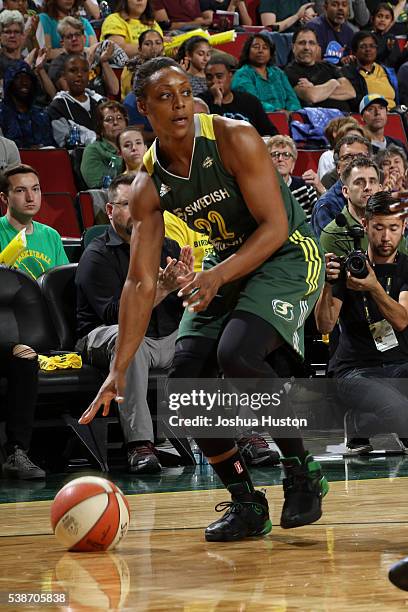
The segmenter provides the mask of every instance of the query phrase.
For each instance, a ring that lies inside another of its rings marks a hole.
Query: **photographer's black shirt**
[[[399,343],[397,347],[384,352],[377,350],[374,340],[369,328],[369,323],[365,314],[363,292],[347,289],[345,277],[333,286],[333,296],[343,302],[340,314],[340,335],[339,344],[331,365],[335,376],[343,375],[348,369],[380,366],[383,364],[404,361],[408,360],[408,327],[402,332],[394,331]],[[398,302],[401,291],[408,291],[408,257],[399,252],[392,275],[391,288],[389,292],[390,296]],[[370,318],[372,323],[385,319],[370,294],[365,292]],[[388,266],[376,265],[374,270],[381,285],[385,290],[387,283],[387,279],[390,275]]]

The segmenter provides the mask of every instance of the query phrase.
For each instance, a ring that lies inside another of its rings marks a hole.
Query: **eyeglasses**
[[[111,205],[114,206],[118,206],[120,208],[128,207],[129,202],[127,201],[123,201],[125,202],[111,202]]]
[[[2,33],[8,35],[19,35],[23,34],[23,31],[21,30],[8,30],[4,29],[6,30],[2,30]]]
[[[275,151],[270,154],[273,159],[278,159],[281,157],[286,160],[287,160],[294,157],[292,153],[285,151]]]
[[[114,116],[112,116],[110,115],[103,118],[103,122],[105,123],[112,124],[115,122],[119,123],[120,122],[125,122],[125,119],[123,115],[122,114],[118,114]]]
[[[378,45],[373,43],[371,44],[366,44],[364,43],[359,45],[359,49],[365,50],[370,49],[377,49]]]
[[[65,35],[63,35],[62,38],[65,39],[69,40],[78,39],[84,36],[84,33],[82,32],[75,32]]]
[[[365,154],[360,152],[361,153],[357,153],[353,154],[352,153],[344,155],[340,157],[339,156],[339,161],[343,162],[347,162],[352,161],[355,157],[360,156],[367,157],[369,156]]]

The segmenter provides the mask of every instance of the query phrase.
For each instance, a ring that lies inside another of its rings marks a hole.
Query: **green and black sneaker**
[[[222,517],[213,523],[209,525],[205,531],[205,537],[207,541],[231,541],[240,540],[245,538],[265,535],[270,532],[272,528],[272,524],[269,517],[269,512],[268,503],[263,491],[258,491],[248,492],[248,488],[246,483],[239,483],[228,486],[228,489],[232,497],[232,502],[221,502],[214,508],[218,512],[226,511]]]
[[[282,459],[285,475],[283,482],[284,495],[285,499],[282,511],[280,526],[285,529],[303,526],[314,522],[321,518],[322,512],[321,506],[323,497],[327,494],[329,487],[327,480],[322,474],[320,465],[311,455],[307,455],[302,463],[298,457],[286,458]]]

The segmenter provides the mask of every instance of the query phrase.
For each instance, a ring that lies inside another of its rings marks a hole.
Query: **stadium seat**
[[[41,208],[39,212],[35,217],[34,220],[48,225],[57,230],[62,237],[71,238],[80,238],[81,232],[77,214],[72,196],[68,193],[44,193],[43,191]]]
[[[215,46],[215,50],[220,50],[228,53],[238,59],[239,59],[242,49],[250,33],[238,32],[234,41]]]
[[[297,176],[301,176],[306,170],[311,169],[317,171],[319,159],[323,152],[322,150],[303,150],[298,150],[298,155],[294,169],[293,175]]]
[[[83,249],[86,249],[89,244],[96,238],[104,233],[108,229],[109,225],[96,225],[86,229],[82,237]]]
[[[105,224],[107,221],[107,217],[104,206],[107,201],[107,192],[101,189],[99,190],[92,190],[80,191],[77,195],[77,206],[81,216],[82,226],[85,230],[96,224]],[[95,208],[97,212],[95,215]]]
[[[287,115],[283,112],[272,112],[267,114],[269,119],[275,126],[279,134],[284,135],[290,135],[289,125]]]
[[[70,156],[66,149],[20,149],[20,155],[22,163],[30,165],[38,171],[40,178],[42,192],[63,193],[69,193],[74,199],[77,192]]]
[[[403,124],[401,117],[398,113],[388,113],[387,118],[388,118],[386,126],[384,131],[385,135],[401,140],[405,145],[408,149],[408,141]],[[359,123],[363,125],[364,123],[361,115],[357,113],[353,113],[352,115]]]

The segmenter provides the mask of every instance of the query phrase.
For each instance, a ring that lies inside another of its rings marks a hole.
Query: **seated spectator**
[[[129,58],[136,56],[139,51],[138,38],[143,31],[153,29],[157,31],[162,35],[162,29],[154,18],[152,9],[149,0],[119,0],[116,6],[116,11],[106,17],[103,23],[101,33],[101,40],[109,39],[116,43],[125,51]]]
[[[375,9],[372,15],[372,31],[376,36],[378,46],[377,51],[377,59],[378,63],[397,69],[404,60],[406,53],[402,54],[397,40],[395,34],[390,31],[395,22],[394,15],[394,9],[389,3],[381,2]]]
[[[63,71],[63,76],[67,84],[68,91],[61,91],[57,93],[47,110],[51,120],[54,137],[57,144],[61,147],[66,146],[68,138],[73,127],[78,128],[80,135],[80,144],[86,145],[96,140],[96,110],[99,103],[103,100],[101,96],[88,88],[89,80],[89,65],[87,60],[77,55],[66,55]]]
[[[248,12],[245,0],[204,0],[203,4],[206,8],[206,10],[212,11],[212,20],[213,22],[215,12],[220,11],[237,12],[239,15],[239,21],[240,25],[247,26],[252,26],[252,20]],[[201,1],[200,4],[201,7]]]
[[[324,133],[330,145],[330,149],[323,152],[319,159],[319,161],[317,173],[320,179],[326,174],[334,170],[335,170],[334,151],[335,144],[342,138],[347,135],[357,133],[365,137],[365,132],[358,121],[352,117],[348,116],[346,117],[340,117],[332,119],[325,127]]]
[[[349,53],[351,48],[351,42],[354,34],[354,30],[348,22],[349,14],[349,4],[348,0],[324,0],[324,14],[308,22],[308,26],[312,28],[316,33],[317,38],[321,51],[321,57],[324,61],[328,61],[336,64],[340,62],[341,58]]]
[[[152,0],[155,18],[162,26],[166,30],[174,30],[187,27],[193,29],[202,26],[210,26],[212,22],[212,10],[201,10],[199,0],[190,0],[187,2],[184,0]]]
[[[398,191],[406,189],[408,185],[407,176],[407,170],[408,166],[406,153],[404,149],[392,143],[385,149],[380,150],[376,155],[376,161],[380,168],[383,174],[383,186],[385,190],[392,191]]]
[[[38,361],[36,352],[30,347],[22,344],[11,346],[1,344],[0,349],[0,368],[1,376],[7,379],[7,393],[5,407],[5,411],[2,411],[2,419],[5,419],[5,430],[6,438],[4,448],[6,459],[2,466],[2,472],[3,478],[15,480],[24,480],[45,479],[45,472],[30,460],[28,454],[33,430],[38,384]]]
[[[185,41],[180,47],[177,53],[176,59],[187,72],[192,88],[194,96],[199,96],[202,92],[207,91],[207,86],[205,73],[205,69],[210,57],[210,46],[207,40],[200,36],[193,36]]]
[[[312,214],[311,221],[315,235],[319,238],[322,231],[341,211],[346,204],[346,201],[342,189],[343,186],[340,177],[346,166],[358,155],[363,155],[370,158],[372,153],[370,142],[365,138],[359,135],[344,136],[335,146],[334,155],[338,177],[337,181],[326,193],[321,196],[315,205]]]
[[[408,256],[396,252],[403,235],[405,222],[390,207],[395,201],[387,192],[378,192],[369,199],[362,222],[368,239],[368,275],[364,278],[357,278],[349,273],[340,275],[340,265],[331,252],[326,254],[326,282],[315,308],[315,316],[318,330],[324,334],[331,333],[340,317],[341,332],[332,365],[339,395],[346,410],[352,410],[357,425],[347,441],[348,451],[358,454],[371,452],[370,435],[391,432],[399,435],[400,445],[404,452],[408,451],[408,423],[406,415],[407,396],[387,379],[408,378],[408,313],[407,300]],[[390,263],[396,269],[390,274]]]
[[[131,195],[131,185],[135,175],[128,174],[115,177],[109,188],[106,209],[111,225],[104,235],[93,240],[80,259],[76,275],[77,297],[77,333],[79,340],[76,347],[83,352],[84,359],[102,370],[108,370],[114,356],[118,327],[119,304],[129,265],[130,245],[133,224],[128,205]],[[189,265],[178,262],[183,255],[174,241],[165,238],[162,250],[161,267],[155,297],[155,305],[145,337],[129,365],[127,373],[125,399],[119,410],[119,416],[126,444],[129,469],[132,473],[148,473],[161,471],[161,466],[155,452],[152,420],[147,401],[149,370],[153,368],[168,368],[172,364],[179,324],[183,311],[181,301],[173,292],[178,288],[176,276],[182,274],[181,270],[192,269],[192,259],[188,249]]]
[[[348,19],[354,24],[355,24],[361,28],[365,26],[369,23],[371,15],[369,9],[368,9],[366,0],[348,0],[349,6],[349,14]],[[325,0],[315,0],[314,7],[318,15],[322,15],[324,12],[324,8]]]
[[[89,189],[100,188],[106,188],[108,182],[123,172],[123,160],[120,154],[117,144],[117,138],[127,125],[127,116],[125,108],[119,102],[113,101],[107,101],[101,103],[96,109],[96,132],[98,136],[97,140],[87,145],[83,153],[80,170],[83,178],[86,184]]]
[[[141,33],[138,40],[138,54],[133,57],[132,60],[129,60],[121,75],[121,95],[123,100],[133,89],[133,80],[137,71],[141,64],[150,59],[156,57],[163,55],[164,50],[163,37],[158,31],[149,28]]]
[[[238,120],[243,120],[252,124],[262,136],[270,135],[271,136],[277,133],[275,126],[271,122],[263,109],[262,105],[256,97],[248,93],[240,91],[231,91],[231,85],[236,64],[235,58],[226,54],[214,54],[210,59],[205,69],[206,78],[208,90],[201,93],[200,98],[208,105],[210,113],[219,115]]]
[[[47,112],[36,105],[36,98],[40,95],[41,91],[38,79],[26,62],[21,60],[18,64],[6,70],[4,78],[4,95],[3,100],[0,104],[0,127],[4,136],[14,141],[18,148],[37,148],[47,146],[55,146],[51,125]]]
[[[324,174],[321,180],[322,183],[326,189],[330,189],[338,180],[339,176],[335,161],[335,152],[337,143],[341,141],[346,136],[351,137],[356,135],[368,140],[369,140],[364,127],[351,117],[347,117],[347,121],[338,131],[336,136],[334,148],[331,152],[333,156],[333,168]]]
[[[95,90],[102,95],[117,95],[119,92],[119,83],[118,79],[109,63],[111,57],[114,49],[112,42],[108,41],[108,47],[101,53],[97,62],[93,61],[95,57],[97,48],[102,46],[102,42],[91,48],[85,46],[86,39],[84,31],[84,26],[81,20],[71,16],[67,16],[59,21],[57,30],[60,35],[63,52],[53,59],[50,64],[48,70],[48,74],[58,90],[62,89],[67,90],[67,85],[62,76],[63,68],[67,54],[77,55],[85,57],[92,66],[92,74],[90,75],[89,88]]]
[[[37,30],[37,36],[39,40],[44,39],[44,45],[49,51],[49,58],[52,59],[65,51],[61,46],[61,38],[58,29],[58,22],[68,16],[73,16],[79,18],[83,24],[86,42],[84,46],[89,47],[97,43],[97,38],[94,30],[90,23],[86,18],[79,16],[79,12],[80,0],[45,0],[44,7],[44,12],[40,13],[39,20],[40,18],[39,30]]]
[[[0,13],[0,41],[1,45],[0,56],[0,78],[3,79],[5,71],[8,67],[16,65],[23,57],[22,53],[25,44],[24,25],[24,19],[20,12],[16,10],[5,10]]]
[[[41,208],[41,188],[37,171],[30,166],[21,164],[7,171],[2,175],[0,185],[1,189],[0,196],[2,202],[7,208],[6,214],[0,218],[0,251],[2,251],[21,230],[26,229],[27,248],[18,258],[14,267],[21,269],[35,279],[50,268],[69,263],[60,237],[57,231],[48,226],[32,220]]]
[[[20,12],[15,10],[5,10],[0,13],[0,41],[1,45],[0,58],[0,80],[4,80],[4,73],[8,67],[16,67],[24,59],[29,66],[34,70],[39,79],[39,83],[45,92],[52,98],[55,93],[55,89],[47,75],[45,69],[46,51],[36,49],[24,57],[25,44],[24,19]]]
[[[280,174],[292,193],[304,210],[308,221],[310,221],[311,214],[314,206],[319,196],[323,194],[326,190],[320,182],[315,172],[309,169],[301,177],[293,176],[292,173],[294,169],[297,157],[297,151],[295,143],[289,136],[283,135],[277,135],[272,137],[266,142],[268,150],[271,156],[273,164],[278,172]]]
[[[347,58],[348,64],[344,68],[344,74],[351,82],[356,92],[356,99],[349,101],[353,112],[358,112],[361,99],[368,94],[379,94],[385,97],[387,101],[389,110],[393,109],[399,102],[397,76],[392,68],[377,63],[377,40],[375,35],[369,32],[360,31],[354,35],[351,43],[351,47],[353,55]]]
[[[259,10],[262,25],[266,27],[272,27],[280,32],[294,32],[297,24],[304,19],[305,14],[307,10],[313,7],[313,3],[307,3],[303,0],[287,0],[284,2],[280,0],[261,0]]]
[[[143,157],[147,149],[143,136],[143,131],[139,128],[132,126],[124,128],[116,138],[117,147],[125,165],[125,174],[138,172],[141,168],[143,164]]]
[[[390,136],[385,136],[384,131],[387,121],[387,110],[388,102],[382,95],[376,94],[370,94],[363,97],[360,103],[359,110],[364,122],[366,136],[370,139],[374,155],[381,149],[386,149],[390,144],[394,144],[399,147],[406,150],[406,148],[403,142]]]
[[[284,72],[280,69],[273,65],[274,46],[266,34],[259,33],[249,36],[245,42],[239,61],[239,68],[234,75],[232,83],[232,89],[252,94],[260,100],[266,112],[299,110],[301,106],[297,97]]]
[[[38,48],[38,42],[36,36],[36,32],[39,21],[38,8],[32,1],[29,8],[26,0],[3,0],[3,10],[2,12],[14,10],[18,11],[22,15],[24,22],[24,36],[25,40],[24,44],[26,52],[30,52],[33,48]]]
[[[335,108],[346,113],[350,111],[348,100],[355,98],[356,92],[348,79],[343,76],[342,69],[329,62],[316,61],[320,53],[315,31],[308,26],[304,26],[294,33],[292,41],[294,60],[285,68],[285,72],[301,103],[305,107],[316,107]]]

